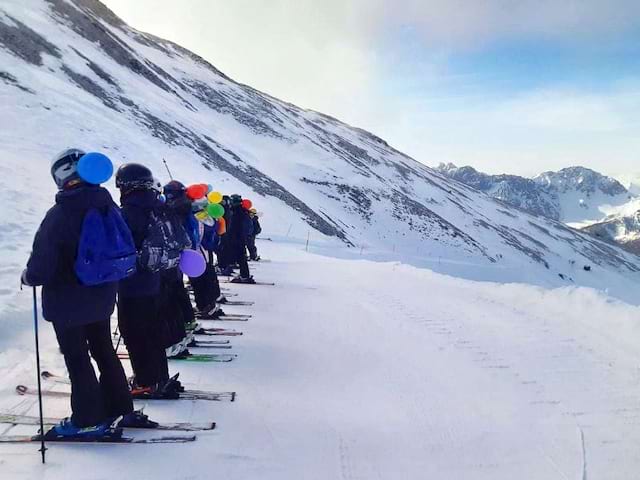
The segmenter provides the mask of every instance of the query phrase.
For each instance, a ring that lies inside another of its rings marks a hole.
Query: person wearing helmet
[[[193,337],[192,331],[197,327],[194,309],[184,284],[183,273],[177,268],[165,271],[162,275],[163,289],[162,313],[170,330],[165,343],[167,357],[172,358],[180,358],[190,355],[187,346]],[[199,226],[192,213],[192,203],[186,194],[186,187],[181,182],[174,180],[164,186],[163,193],[166,199],[166,209],[168,217],[176,229],[182,228],[189,237],[191,248],[197,248],[199,241]]]
[[[249,216],[252,222],[253,226],[253,231],[251,235],[249,235],[247,242],[247,249],[249,252],[249,260],[254,261],[259,261],[260,258],[257,252],[256,241],[256,236],[260,234],[262,230],[257,213],[257,211],[254,207],[249,210]]]
[[[136,274],[120,282],[118,292],[118,323],[120,331],[128,350],[135,377],[131,387],[132,397],[137,398],[178,398],[177,380],[170,381],[159,308],[160,304],[160,287],[161,275],[160,270],[150,269],[148,265],[142,265],[139,264]],[[159,192],[151,170],[141,164],[129,163],[121,166],[116,173],[116,186],[120,191],[123,217],[131,230],[137,251],[142,252],[143,248],[149,248],[148,237],[159,230],[152,228],[153,222],[161,220],[163,204],[159,199]]]
[[[77,274],[76,263],[85,217],[92,211],[118,211],[107,189],[84,182],[78,172],[78,161],[86,154],[82,150],[70,149],[53,158],[51,174],[58,188],[54,206],[48,211],[35,236],[31,255],[22,277],[22,283],[31,286],[42,286],[42,309],[44,318],[52,323],[70,377],[72,394],[71,401],[72,415],[46,433],[47,438],[120,437],[123,430],[112,425],[114,417],[129,416],[134,410],[124,370],[113,348],[109,321],[116,303],[117,280],[89,286],[82,284]],[[96,363],[101,374],[99,381],[91,364],[91,357]]]
[[[252,284],[256,282],[251,275],[248,265],[246,253],[247,243],[249,238],[253,233],[253,224],[246,209],[242,206],[242,198],[239,194],[230,196],[231,204],[231,209],[230,222],[227,231],[228,243],[230,250],[230,258],[239,265],[240,271],[239,275],[230,281],[234,283],[243,283]]]
[[[226,234],[221,237],[217,255],[219,274],[225,276],[232,276],[234,271],[231,265],[233,263],[232,254],[232,247],[230,237]],[[228,234],[228,227],[230,224],[232,215],[231,198],[225,194],[221,203],[224,209],[224,218]]]

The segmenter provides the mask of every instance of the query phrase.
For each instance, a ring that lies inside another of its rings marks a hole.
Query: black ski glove
[[[27,277],[27,269],[24,269],[21,276],[21,285],[29,286],[33,286],[28,282]]]

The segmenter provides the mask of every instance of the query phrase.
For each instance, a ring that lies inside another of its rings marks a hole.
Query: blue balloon
[[[86,182],[92,184],[100,184],[109,180],[113,174],[114,168],[110,159],[104,154],[96,152],[91,152],[82,156],[79,161],[77,169],[80,177]]]
[[[159,194],[158,199],[162,204],[165,204],[166,202],[166,196],[163,194]]]
[[[208,184],[207,187],[207,194],[208,194],[213,191],[213,186],[210,184]]]

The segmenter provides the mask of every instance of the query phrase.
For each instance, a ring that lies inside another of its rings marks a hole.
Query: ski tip
[[[21,395],[25,395],[28,391],[28,387],[24,385],[17,385],[15,389],[17,393]]]
[[[54,377],[56,376],[52,373],[48,371],[45,370],[41,372],[41,377],[47,379]]]

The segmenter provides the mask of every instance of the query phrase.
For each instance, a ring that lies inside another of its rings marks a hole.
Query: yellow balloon
[[[210,203],[216,204],[220,203],[223,199],[222,193],[215,191],[208,193],[207,198]]]
[[[195,218],[203,223],[209,217],[208,213],[204,210],[202,210],[194,214]]]

